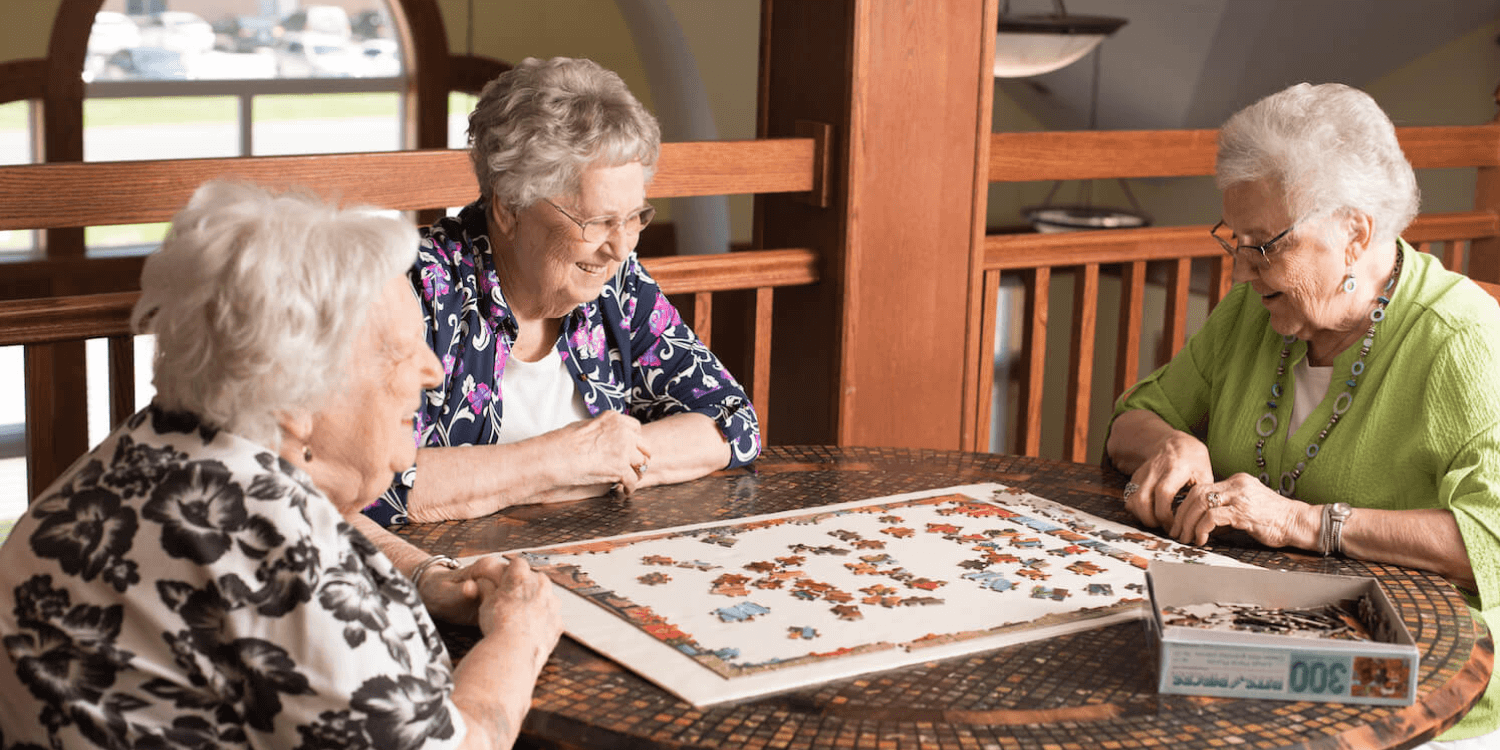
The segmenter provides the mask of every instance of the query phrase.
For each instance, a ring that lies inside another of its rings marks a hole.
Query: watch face
[[[1332,515],[1340,520],[1345,520],[1352,514],[1353,508],[1347,503],[1340,502],[1333,504],[1331,511]]]

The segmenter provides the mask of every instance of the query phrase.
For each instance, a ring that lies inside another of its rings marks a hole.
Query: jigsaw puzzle
[[[1241,566],[1236,561],[1093,516],[1002,484],[965,486],[517,552],[564,590],[564,622],[571,635],[690,702],[701,705],[789,689],[821,681],[1055,635],[1144,615],[1144,570],[1153,559]]]

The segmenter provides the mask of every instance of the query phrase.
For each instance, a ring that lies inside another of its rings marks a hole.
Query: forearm
[[[1444,509],[1384,510],[1357,508],[1344,525],[1341,536],[1343,552],[1351,558],[1394,564],[1431,571],[1468,590],[1476,590],[1475,577],[1462,536],[1453,513]]]
[[[730,462],[730,446],[712,419],[700,413],[681,413],[642,425],[641,434],[650,455],[648,471],[642,476],[640,486],[666,485],[689,481],[725,467]]]
[[[368,539],[404,574],[410,576],[416,566],[431,555],[389,531],[361,513],[356,511],[344,514],[345,519]]]
[[[1170,440],[1192,436],[1175,429],[1155,413],[1147,410],[1133,410],[1122,413],[1113,422],[1106,443],[1106,449],[1115,466],[1124,473],[1132,474],[1148,460],[1162,451],[1163,445]]]
[[[609,486],[568,487],[559,481],[556,466],[558,451],[548,449],[548,436],[543,436],[511,444],[423,448],[418,451],[416,481],[407,498],[408,516],[415,523],[483,517],[512,505],[584,498],[603,494]]]
[[[509,748],[515,743],[525,716],[530,707],[535,678],[545,657],[531,652],[524,639],[507,639],[505,631],[499,631],[480,640],[459,663],[454,673],[455,688],[451,698],[463,715],[468,730],[461,747],[467,750]]]

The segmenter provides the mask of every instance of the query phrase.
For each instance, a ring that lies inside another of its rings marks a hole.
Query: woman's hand
[[[481,598],[479,585],[476,579],[488,577],[498,582],[506,567],[503,560],[496,561],[493,557],[483,557],[471,564],[455,569],[434,565],[428,568],[422,578],[419,593],[424,605],[434,617],[453,624],[474,626],[478,624],[478,615]]]
[[[1177,494],[1185,488],[1213,482],[1213,475],[1208,449],[1201,441],[1189,434],[1168,428],[1158,441],[1156,447],[1132,474],[1131,483],[1137,488],[1125,497],[1126,508],[1138,519],[1149,527],[1169,528],[1174,525],[1173,503]]]
[[[498,556],[490,556],[475,562],[474,567],[485,565],[483,571],[476,570],[473,579],[478,588],[481,598],[477,614],[478,626],[487,638],[498,635],[509,647],[528,647],[533,670],[529,677],[533,681],[557,642],[562,630],[560,605],[548,577],[532,570],[524,559],[518,558],[508,561]]]
[[[636,489],[642,474],[637,468],[649,463],[650,455],[645,446],[639,420],[608,409],[594,418],[567,425],[549,434],[558,442],[556,457],[559,462],[559,485],[578,486],[617,485],[627,497]]]
[[[1298,500],[1284,497],[1246,473],[1237,473],[1221,482],[1199,483],[1188,492],[1170,527],[1170,536],[1185,544],[1203,545],[1217,527],[1233,527],[1247,532],[1257,541],[1269,547],[1278,548],[1290,546],[1316,551],[1321,530],[1321,508]]]

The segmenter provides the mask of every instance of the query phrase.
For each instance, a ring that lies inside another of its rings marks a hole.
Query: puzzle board
[[[1244,566],[1239,562],[1114,523],[1002,484],[977,484],[520,551],[561,588],[565,628],[568,634],[697,706],[762,695],[834,679],[1038,639],[1145,616],[1144,570],[1152,560]]]

